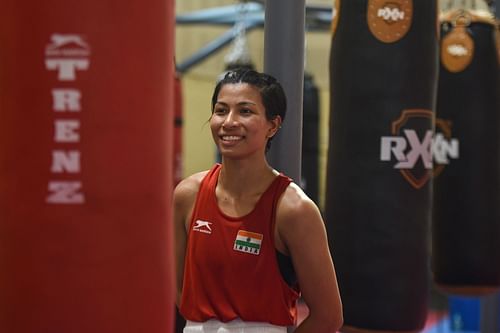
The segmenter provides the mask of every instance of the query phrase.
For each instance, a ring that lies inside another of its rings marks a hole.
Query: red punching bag
[[[0,332],[13,333],[56,332],[88,333],[131,332],[167,333],[172,331],[174,294],[172,233],[170,229],[172,176],[173,86],[173,44],[174,10],[172,1],[162,0],[143,1],[93,0],[82,1],[66,0],[27,1],[3,0],[0,6]]]

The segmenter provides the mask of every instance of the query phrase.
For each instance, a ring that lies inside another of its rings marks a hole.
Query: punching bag
[[[302,163],[301,168],[302,173],[301,184],[305,192],[315,203],[319,204],[318,188],[319,186],[319,178],[318,176],[319,170],[319,95],[318,88],[311,74],[305,72],[304,77],[303,108]]]
[[[225,68],[224,73],[220,74],[221,79],[227,71],[234,70],[238,68],[245,68],[255,70],[255,66],[251,58],[250,49],[249,51],[248,43],[246,27],[244,23],[246,19],[246,13],[243,6],[241,6],[239,14],[239,20],[234,24],[235,35],[233,40],[229,51],[224,57]]]
[[[433,277],[437,286],[448,293],[462,295],[481,295],[497,291],[500,287],[500,136],[499,71],[496,44],[495,20],[492,14],[463,10],[455,10],[441,14],[441,62],[438,88],[435,157],[436,167],[439,171],[434,180],[433,257]]]
[[[415,332],[423,328],[426,320],[428,302],[430,229],[432,182],[431,144],[434,114],[438,57],[437,48],[437,3],[433,0],[346,0],[335,4],[338,15],[333,23],[334,29],[330,59],[331,99],[327,180],[325,211],[331,251],[336,267],[344,312],[344,325],[342,332],[376,331],[389,332]]]
[[[27,1],[3,0],[0,8],[0,332],[11,333],[56,332],[88,333],[133,332],[172,333],[174,296],[173,253],[170,208],[172,186],[173,84],[173,43],[174,13],[173,2],[164,0],[141,1],[95,0],[79,1],[67,0]]]

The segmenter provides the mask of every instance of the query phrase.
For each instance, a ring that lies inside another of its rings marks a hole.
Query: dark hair
[[[282,121],[284,121],[287,105],[285,93],[281,85],[276,78],[264,73],[261,73],[251,69],[242,67],[235,69],[226,72],[216,85],[212,96],[211,107],[212,113],[213,113],[218,97],[220,91],[223,86],[227,84],[232,84],[245,83],[254,86],[259,90],[265,110],[267,119],[272,120],[276,118],[276,116],[280,116]],[[266,152],[269,150],[272,138],[269,138],[266,147]]]

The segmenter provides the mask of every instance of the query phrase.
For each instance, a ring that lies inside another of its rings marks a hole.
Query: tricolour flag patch
[[[263,235],[258,233],[250,232],[243,230],[239,230],[236,237],[233,248],[234,250],[252,254],[259,255],[262,241]]]

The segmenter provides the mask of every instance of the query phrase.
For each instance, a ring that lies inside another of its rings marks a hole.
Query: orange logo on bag
[[[469,25],[471,21],[470,15],[465,11],[461,11],[454,20],[453,25],[453,29],[442,39],[441,46],[441,63],[449,72],[456,73],[465,70],[472,61],[474,53],[474,41],[467,32],[466,29]]]
[[[386,43],[392,43],[397,41],[404,37],[411,27],[413,12],[413,0],[369,0],[367,12],[367,22],[370,30],[375,37],[379,40]]]

